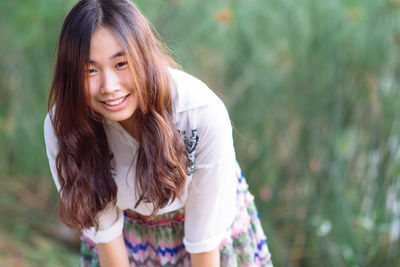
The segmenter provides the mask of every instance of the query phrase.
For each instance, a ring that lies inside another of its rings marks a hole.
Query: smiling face
[[[117,37],[111,31],[104,27],[100,26],[95,31],[91,40],[89,58],[89,64],[86,75],[86,88],[88,95],[90,107],[108,119],[120,122],[124,127],[130,123],[130,120],[138,105],[136,90],[134,83],[134,77],[128,65],[126,56],[123,47]]]

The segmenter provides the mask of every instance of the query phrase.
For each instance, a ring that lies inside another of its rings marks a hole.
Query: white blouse
[[[230,234],[229,229],[236,215],[236,200],[237,166],[232,135],[232,129],[228,113],[222,101],[202,82],[196,78],[180,70],[170,69],[170,73],[175,83],[173,87],[173,98],[174,122],[185,144],[185,149],[190,162],[184,191],[181,196],[159,210],[158,214],[170,212],[184,207],[185,217],[185,225],[183,242],[188,253],[199,253],[209,251],[217,247],[222,240]],[[117,121],[105,120],[104,126],[111,151],[114,155],[115,171],[114,178],[118,188],[116,205],[112,204],[98,214],[99,220],[99,231],[93,228],[85,229],[83,233],[96,243],[109,242],[122,233],[124,219],[123,210],[130,209],[144,215],[150,215],[152,211],[152,205],[142,201],[137,208],[133,208],[138,198],[134,190],[137,155],[139,144]],[[49,115],[47,115],[44,123],[45,143],[51,172],[58,191],[60,186],[58,181],[55,160],[58,153],[58,145]]]

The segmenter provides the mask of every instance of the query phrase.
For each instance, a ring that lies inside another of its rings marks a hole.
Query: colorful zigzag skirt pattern
[[[124,211],[125,220],[124,223],[124,237],[131,267],[147,266],[152,267],[156,267],[177,266],[182,267],[191,266],[190,261],[190,254],[186,251],[182,241],[184,234],[184,208],[154,217],[143,216],[131,210]],[[224,267],[261,266],[272,267],[271,255],[269,251],[266,238],[262,228],[254,202],[254,198],[248,190],[248,186],[242,174],[238,175],[237,198],[237,216],[231,227],[231,236],[223,240],[219,246],[220,252],[220,265]],[[80,266],[85,267],[100,267],[96,246],[90,239],[85,236],[81,236],[81,249]]]

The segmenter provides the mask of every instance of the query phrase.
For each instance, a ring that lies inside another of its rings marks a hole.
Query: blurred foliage
[[[235,140],[238,159],[254,193],[275,265],[282,266],[400,266],[400,111],[400,57],[400,0],[301,0],[224,0],[219,1],[203,0],[141,0],[136,2],[159,32],[185,70],[202,79],[222,97],[229,110],[235,130]],[[49,227],[57,227],[55,207],[56,193],[49,174],[43,141],[43,121],[47,108],[47,99],[54,61],[55,44],[64,17],[75,1],[20,0],[0,2],[0,132],[0,227],[0,267],[7,259],[8,245],[20,248],[19,255],[29,261],[28,266],[44,266],[43,259],[59,261],[55,266],[75,266],[65,260],[66,254],[60,246],[47,245],[35,247],[41,256],[29,257],[30,244],[43,241],[61,243],[34,229],[44,220]],[[36,205],[23,197],[30,194],[37,196]],[[67,249],[71,258],[78,257],[75,250]]]

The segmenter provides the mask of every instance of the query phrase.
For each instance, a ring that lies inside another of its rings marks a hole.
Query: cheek
[[[99,91],[99,85],[95,78],[90,78],[86,80],[85,85],[85,89],[84,87],[85,93],[86,101],[89,106],[92,106],[96,101],[96,97]]]
[[[122,82],[124,87],[128,89],[132,89],[134,86],[134,79],[133,75],[129,72],[127,70],[127,73],[126,71],[122,77]]]

